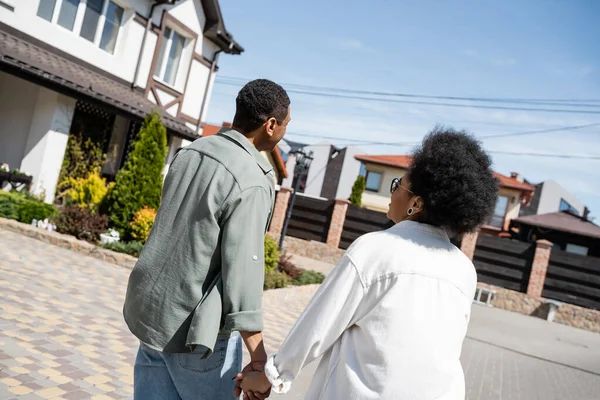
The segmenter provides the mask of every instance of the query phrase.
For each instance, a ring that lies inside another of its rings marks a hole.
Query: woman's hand
[[[249,393],[247,392],[262,393],[266,393],[271,389],[271,385],[266,376],[264,372],[254,371],[248,371],[244,375],[240,385],[244,392]]]

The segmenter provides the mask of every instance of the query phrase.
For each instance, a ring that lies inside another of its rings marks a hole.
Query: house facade
[[[362,163],[361,174],[365,176],[366,182],[366,187],[362,197],[362,205],[366,208],[382,212],[387,212],[390,199],[390,184],[394,178],[400,178],[408,171],[411,161],[411,157],[406,155],[359,155],[355,158]],[[494,172],[500,184],[500,188],[494,214],[490,221],[482,228],[482,232],[493,234],[506,234],[511,220],[518,218],[521,206],[529,203],[533,194],[535,187],[524,182],[523,178],[518,173],[512,173],[510,177]]]
[[[588,211],[584,204],[571,193],[561,186],[554,180],[548,180],[535,185],[535,191],[530,205],[526,207],[521,207],[520,216],[525,216],[554,213],[561,211],[569,211],[576,215],[587,217]]]
[[[313,152],[313,158],[307,175],[301,185],[299,191],[307,196],[331,199],[349,199],[352,187],[360,171],[361,163],[354,157],[364,152],[359,148],[351,146],[338,148],[327,142],[322,142],[311,145],[302,145],[292,142],[293,146],[289,146],[290,152],[302,148],[305,153]],[[294,187],[295,155],[283,154],[287,167],[288,179],[283,181],[282,186]]]
[[[9,164],[10,169],[28,173],[33,177],[31,191],[37,195],[45,193],[46,202],[52,202],[69,135],[77,134],[100,144],[107,157],[102,173],[112,179],[123,163],[144,117],[155,109],[160,113],[168,133],[169,147],[166,169],[177,149],[200,137],[204,113],[208,106],[220,53],[239,54],[244,50],[226,31],[218,0],[0,0],[0,163]]]

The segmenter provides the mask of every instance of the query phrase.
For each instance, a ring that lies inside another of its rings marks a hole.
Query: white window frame
[[[93,42],[90,41],[80,36],[88,0],[80,0],[77,11],[72,31],[59,25],[58,20],[61,8],[64,0],[56,0],[52,17],[50,23],[57,26],[57,27],[73,34],[89,43],[91,43],[98,48],[107,54],[112,55],[116,54],[118,51],[121,32],[124,27],[123,23],[125,19],[125,13],[128,7],[119,0],[104,0],[101,14],[99,18]],[[123,19],[119,28],[115,47],[115,51],[111,53],[100,48],[100,43],[106,20],[106,15],[110,1],[119,7],[123,9]]]
[[[167,66],[168,54],[170,53],[173,42],[172,36],[168,38],[164,35],[161,40],[168,40],[163,53],[161,54],[162,42],[157,48],[159,60],[158,59],[157,68],[159,64],[160,67],[151,72],[155,80],[168,87],[180,93],[184,93],[185,78],[190,67],[190,61],[193,55],[194,37],[191,36],[186,32],[174,25],[167,23],[164,30],[168,29],[185,39],[179,65],[176,72],[175,81],[173,84],[168,83],[164,78]]]

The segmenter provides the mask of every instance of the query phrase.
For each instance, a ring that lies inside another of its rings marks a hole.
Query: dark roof
[[[590,221],[584,219],[569,212],[564,211],[554,213],[534,215],[530,216],[522,217],[512,221],[518,224],[521,224],[570,233],[600,239],[600,226],[596,225]]]
[[[218,0],[202,0],[202,5],[206,18],[206,22],[204,30],[204,35],[209,39],[217,44],[225,52],[229,54],[240,54],[245,50],[242,46],[234,40],[232,35],[226,30],[224,23],[220,7]]]
[[[163,124],[173,134],[189,140],[194,140],[198,137],[193,130],[188,127],[183,120],[174,118],[144,97],[143,92],[134,89],[126,82],[103,71],[99,71],[95,68],[33,38],[4,24],[0,23],[0,69],[14,75],[74,98],[84,100],[118,113],[141,120],[155,108],[162,116]]]

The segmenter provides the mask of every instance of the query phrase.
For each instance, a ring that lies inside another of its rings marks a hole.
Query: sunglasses
[[[390,193],[392,193],[392,194],[400,187],[407,191],[408,192],[414,195],[415,193],[403,186],[402,185],[402,178],[394,178],[392,181],[390,188]]]

